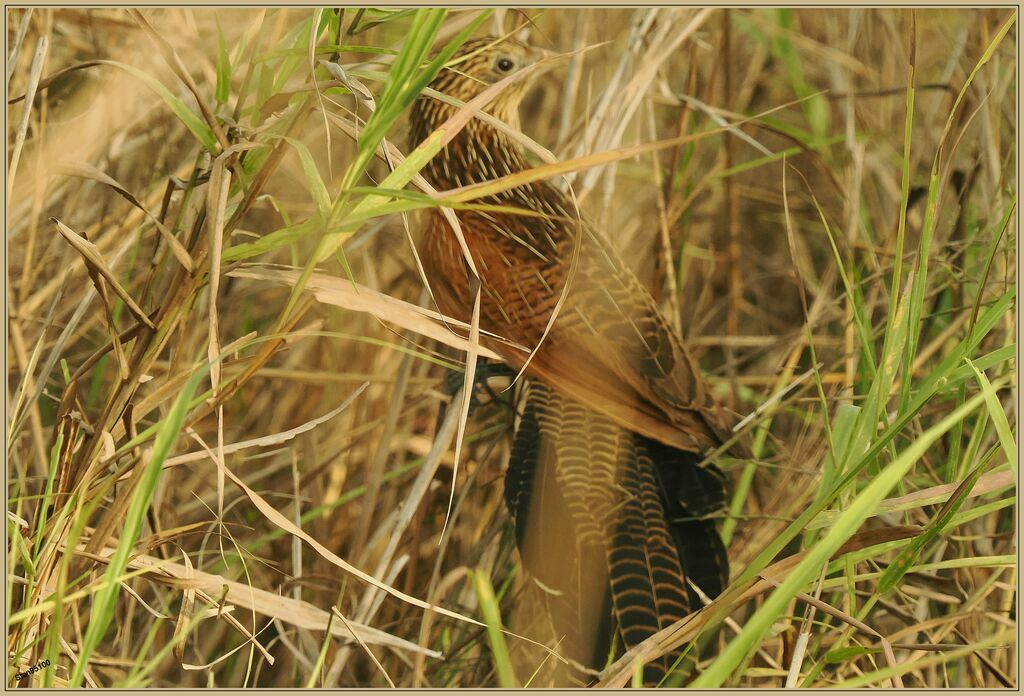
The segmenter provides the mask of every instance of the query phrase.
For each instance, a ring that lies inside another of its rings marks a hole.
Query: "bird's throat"
[[[429,163],[422,172],[431,185],[440,190],[452,189],[497,179],[529,168],[521,146],[507,135],[477,115],[473,117]],[[418,145],[456,113],[456,109],[449,105],[437,103],[433,105],[423,104],[413,115],[412,146]],[[519,127],[518,109],[500,109],[493,115],[515,129]]]

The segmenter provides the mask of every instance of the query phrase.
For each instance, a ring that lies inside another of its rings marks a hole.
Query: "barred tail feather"
[[[506,502],[515,521],[517,540],[526,570],[548,590],[548,606],[556,634],[563,637],[562,654],[593,670],[603,668],[611,638],[609,619],[612,614],[625,647],[631,648],[702,606],[687,582],[688,576],[708,596],[718,595],[728,578],[728,560],[713,520],[700,518],[719,510],[724,503],[724,477],[715,467],[698,468],[696,455],[676,450],[623,429],[609,419],[535,382],[529,390],[525,412],[515,439],[505,487]],[[685,647],[646,666],[644,677],[645,684],[657,685],[686,650]],[[688,671],[694,664],[688,657],[677,670]]]

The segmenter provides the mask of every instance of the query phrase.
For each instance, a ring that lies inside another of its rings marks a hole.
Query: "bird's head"
[[[433,81],[430,87],[449,96],[468,102],[491,85],[520,70],[529,67],[549,56],[549,52],[509,38],[483,37],[466,41]],[[525,78],[511,83],[484,108],[494,116],[513,125],[518,124],[518,108],[525,94],[539,73],[535,72]],[[444,118],[454,112],[454,108],[437,108],[435,117]],[[421,103],[428,101],[436,101],[428,97],[421,97]]]

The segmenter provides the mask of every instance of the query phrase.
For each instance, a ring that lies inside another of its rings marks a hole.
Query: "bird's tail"
[[[708,596],[719,594],[728,576],[728,559],[712,520],[702,518],[725,502],[722,475],[713,468],[696,467],[697,457],[637,436],[576,402],[565,399],[543,385],[533,383],[516,437],[505,486],[506,502],[515,521],[517,540],[525,568],[547,592],[550,615],[563,655],[591,670],[601,669],[608,660],[614,624],[627,650],[701,606],[687,582],[687,576]],[[669,670],[689,672],[689,658],[676,665],[683,651],[647,665],[644,683],[657,685]]]

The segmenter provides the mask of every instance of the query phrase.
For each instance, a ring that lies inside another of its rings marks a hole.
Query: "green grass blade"
[[[1008,462],[1016,469],[1017,461],[1017,450],[1013,433],[1005,412],[991,383],[982,371],[977,368],[969,359],[965,358],[965,360],[975,374],[985,400],[986,406],[997,433]]]
[[[300,140],[285,136],[280,136],[294,148],[300,159],[304,175],[321,219],[325,219],[331,209],[333,204],[326,186],[318,171],[316,164],[308,147]]]
[[[89,658],[100,642],[114,616],[115,606],[120,588],[120,579],[128,563],[134,544],[142,529],[153,493],[159,479],[163,463],[169,454],[177,438],[188,411],[188,406],[193,394],[209,367],[199,370],[190,378],[176,399],[156,434],[150,460],[144,463],[146,469],[130,501],[116,551],[110,559],[104,575],[105,585],[95,598],[82,645],[69,682],[70,688],[78,688],[81,684]]]
[[[889,565],[883,573],[876,590],[877,594],[885,594],[893,589],[916,562],[924,546],[938,535],[954,516],[985,469],[979,465],[972,474],[965,479],[925,530],[919,535],[912,539],[910,543]]]
[[[202,118],[193,111],[158,80],[150,75],[130,65],[112,60],[101,60],[96,62],[119,68],[140,79],[158,95],[177,117],[196,137],[207,151],[215,154],[218,150],[218,145],[212,129],[205,122]]]
[[[809,549],[805,557],[747,622],[740,634],[731,641],[719,656],[690,686],[697,688],[718,688],[746,658],[785,610],[794,597],[820,574],[822,567],[844,542],[852,536],[886,496],[910,470],[927,449],[956,423],[980,405],[983,397],[979,394],[950,414],[916,440],[859,493],[817,544]]]
[[[503,688],[518,688],[518,683],[515,678],[506,642],[503,633],[500,609],[487,573],[478,568],[472,575],[476,592],[485,624],[487,636],[495,662],[499,686]]]
[[[230,94],[231,72],[231,63],[225,38],[218,18],[216,22],[217,28],[217,51],[215,71],[216,75],[215,90],[215,98],[218,104],[222,104],[226,103]]]
[[[908,372],[916,354],[919,342],[925,293],[927,286],[928,270],[931,253],[931,242],[937,223],[941,181],[940,168],[949,135],[960,104],[981,68],[990,60],[996,49],[1016,20],[1015,11],[989,44],[984,53],[972,70],[961,89],[948,116],[933,162],[929,182],[927,201],[913,284],[909,301],[910,324],[905,351]],[[911,377],[909,371],[904,382],[900,400],[901,406],[909,399]]]

